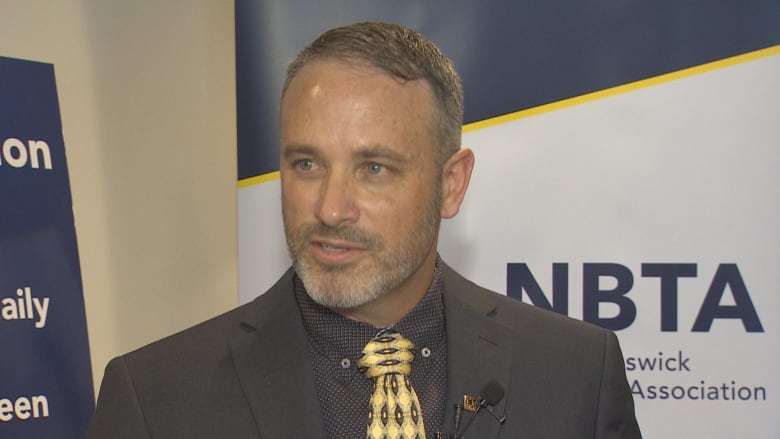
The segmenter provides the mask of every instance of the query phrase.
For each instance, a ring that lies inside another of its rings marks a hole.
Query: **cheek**
[[[384,191],[380,194],[367,194],[359,204],[362,211],[378,221],[398,224],[411,223],[413,219],[425,213],[432,205],[439,186],[439,181],[431,178],[419,178],[412,181],[408,181],[390,191]]]
[[[319,221],[317,214],[321,201],[319,195],[319,187],[316,183],[297,181],[293,179],[292,181],[283,181],[281,187],[282,207],[284,218],[288,226],[296,228],[305,225],[310,225]]]
[[[417,219],[426,213],[429,205],[428,200],[429,194],[420,187],[397,189],[394,193],[381,196],[366,197],[359,205],[363,225],[377,229],[383,230],[388,234],[402,235],[418,223]]]
[[[301,212],[304,211],[307,203],[306,198],[306,192],[300,190],[300,188],[296,185],[283,181],[281,187],[281,192],[283,212],[288,220],[292,220],[296,217],[300,216]]]

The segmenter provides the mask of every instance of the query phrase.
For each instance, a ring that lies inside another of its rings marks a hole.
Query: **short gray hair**
[[[386,72],[395,77],[405,81],[422,79],[428,82],[432,89],[436,100],[438,118],[435,134],[438,145],[438,157],[441,165],[460,148],[464,106],[461,80],[451,60],[444,55],[438,47],[420,33],[400,25],[380,22],[362,22],[328,30],[316,39],[297,56],[288,67],[282,94],[282,100],[289,85],[301,69],[309,62],[320,59],[338,59],[350,62],[362,62]]]

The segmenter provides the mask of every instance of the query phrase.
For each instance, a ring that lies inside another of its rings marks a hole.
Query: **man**
[[[463,101],[460,81],[449,59],[420,34],[400,26],[380,23],[361,23],[328,31],[302,52],[290,66],[281,101],[281,175],[284,224],[293,266],[271,289],[251,303],[188,330],[111,361],[107,367],[89,437],[134,438],[258,437],[265,438],[467,437],[474,438],[640,438],[617,338],[611,332],[530,306],[480,288],[458,275],[437,256],[439,220],[456,216],[466,191],[474,163],[472,151],[460,148]]]

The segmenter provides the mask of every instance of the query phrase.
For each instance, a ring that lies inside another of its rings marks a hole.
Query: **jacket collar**
[[[231,349],[237,374],[256,421],[262,438],[279,438],[296,437],[317,438],[325,436],[321,421],[319,404],[313,378],[303,324],[293,294],[293,270],[289,269],[273,287],[253,301],[248,307],[240,325],[247,333],[231,342]],[[283,353],[283,357],[273,353]]]
[[[503,414],[509,391],[509,379],[513,336],[511,329],[496,320],[499,311],[495,301],[491,299],[494,293],[489,293],[464,278],[445,265],[444,295],[447,337],[448,390],[445,408],[444,433],[454,430],[454,405],[466,395],[479,397],[488,383],[494,382],[503,389],[505,396],[493,407],[495,414]],[[481,413],[487,409],[482,409],[477,415],[464,411],[460,426],[460,432],[469,424],[464,436],[479,438],[496,438],[502,425],[489,413]]]

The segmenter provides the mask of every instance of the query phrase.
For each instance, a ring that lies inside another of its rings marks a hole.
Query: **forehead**
[[[435,118],[434,96],[430,86],[426,80],[404,81],[376,68],[355,62],[332,59],[314,60],[305,65],[291,81],[282,99],[281,112],[282,133],[283,137],[295,134],[306,128],[311,129],[329,127],[334,130],[341,128],[362,128],[367,132],[387,130],[402,130],[414,135],[432,135]]]
[[[319,58],[311,60],[302,66],[290,81],[284,94],[282,103],[297,90],[305,89],[317,83],[322,87],[327,86],[336,90],[341,86],[346,86],[350,89],[370,84],[374,86],[382,83],[387,86],[407,89],[408,92],[416,92],[422,94],[428,94],[431,99],[433,95],[430,85],[425,79],[405,80],[367,62],[368,61],[337,58]],[[351,82],[345,83],[345,78]]]

